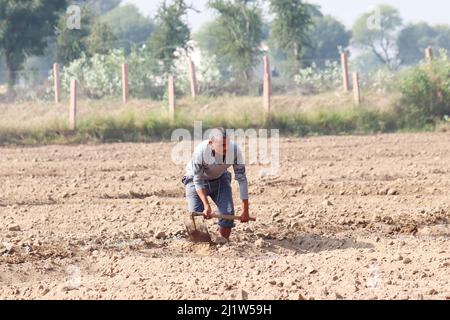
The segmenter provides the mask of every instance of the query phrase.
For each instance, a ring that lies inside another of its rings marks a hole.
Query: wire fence
[[[279,63],[273,65],[267,55],[263,57],[254,72],[254,76],[250,79],[242,77],[232,77],[209,60],[205,61],[184,56],[180,57],[176,66],[171,72],[157,73],[153,65],[147,65],[145,61],[136,55],[128,61],[127,55],[111,54],[111,61],[100,60],[89,63],[80,62],[66,66],[54,64],[50,70],[40,69],[29,70],[1,74],[0,95],[0,104],[14,104],[37,101],[54,103],[60,105],[70,106],[70,125],[74,130],[76,123],[78,101],[89,104],[103,100],[107,101],[115,100],[125,105],[134,100],[147,100],[161,103],[171,118],[175,117],[177,100],[185,98],[196,99],[203,96],[241,96],[261,98],[261,107],[267,115],[271,113],[271,101],[275,97],[313,95],[325,92],[349,93],[356,105],[360,104],[364,99],[364,90],[373,90],[386,91],[396,75],[395,71],[378,70],[370,75],[358,73],[357,60],[346,53],[339,53],[335,59],[305,59],[300,63],[308,66],[294,70],[285,70],[290,67]],[[8,77],[13,78],[16,83],[13,94],[8,89]],[[424,54],[424,61],[433,59],[433,52],[429,47]],[[284,76],[287,72],[291,76]]]

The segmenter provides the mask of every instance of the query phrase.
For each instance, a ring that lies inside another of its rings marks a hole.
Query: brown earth
[[[184,168],[169,161],[173,143],[99,145],[93,146],[53,146],[30,148],[0,148],[0,299],[243,299],[361,299],[450,299],[450,133],[428,133],[350,137],[325,137],[281,139],[281,169],[277,178],[260,175],[260,166],[248,166],[252,214],[259,218],[256,223],[238,224],[229,244],[192,244],[187,241],[182,223],[186,208],[181,181]],[[233,182],[236,204],[239,209],[237,184]],[[216,228],[211,220],[210,231],[215,234]]]

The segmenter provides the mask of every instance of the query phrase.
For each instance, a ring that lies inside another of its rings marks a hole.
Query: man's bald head
[[[226,130],[223,128],[215,128],[210,131],[209,139],[212,141],[222,141],[226,139],[227,137]]]
[[[212,129],[209,135],[209,139],[213,149],[217,155],[226,155],[229,143],[229,140],[227,136],[226,130],[223,128],[216,128]]]

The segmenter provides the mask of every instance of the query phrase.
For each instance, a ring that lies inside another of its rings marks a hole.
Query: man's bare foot
[[[226,228],[220,227],[222,228],[219,228],[220,235],[227,240],[229,240],[229,238],[231,234],[232,228]]]

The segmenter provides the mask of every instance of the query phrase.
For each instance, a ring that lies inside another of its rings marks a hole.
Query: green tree
[[[424,58],[424,52],[427,47],[430,46],[434,48],[436,52],[440,48],[445,49],[450,51],[450,26],[442,25],[434,27],[426,23],[417,23],[415,24],[410,24],[403,29],[400,33],[397,42],[399,50],[399,57],[402,63],[402,64],[409,65],[417,63]]]
[[[368,51],[372,51],[382,63],[387,65],[391,69],[396,69],[399,65],[398,56],[397,39],[398,33],[403,24],[403,21],[397,9],[387,5],[381,5],[371,12],[365,13],[358,18],[353,27],[353,37],[352,41],[355,46]]]
[[[42,55],[47,45],[47,38],[54,33],[54,27],[58,19],[59,13],[67,4],[65,0],[37,0],[33,1],[25,0],[0,0],[0,51],[4,54],[7,71],[8,87],[8,91],[12,91],[17,79],[17,72],[21,69],[26,58],[31,55]]]
[[[126,5],[115,8],[101,18],[102,22],[107,23],[111,28],[118,40],[116,43],[128,53],[130,52],[133,44],[140,44],[146,42],[150,37],[155,28],[155,26],[152,20],[142,15],[137,7],[133,5]]]
[[[67,64],[81,57],[82,53],[91,56],[96,53],[104,53],[113,47],[116,38],[107,24],[100,22],[98,18],[87,5],[81,8],[81,18],[80,29],[69,29],[67,25],[67,15],[65,14],[61,15],[57,26],[56,53],[57,61],[63,64]]]
[[[275,17],[272,23],[272,39],[274,39],[277,47],[284,51],[287,56],[287,59],[296,66],[300,67],[303,56],[304,46],[308,40],[308,34],[309,30],[313,24],[312,16],[317,13],[317,7],[300,0],[270,0],[270,8]]]
[[[103,15],[112,10],[120,5],[121,1],[122,0],[88,0],[86,4],[96,15]]]
[[[91,33],[89,35],[86,39],[86,46],[88,54],[91,56],[95,54],[106,54],[113,48],[114,44],[117,40],[117,38],[112,32],[111,28],[107,24],[96,21],[93,25],[91,29]]]
[[[221,78],[225,80],[229,80],[230,75],[229,70],[230,61],[226,57],[222,55],[218,56],[215,55],[215,49],[220,45],[219,40],[216,36],[220,31],[221,26],[217,20],[213,20],[207,22],[203,24],[199,30],[194,34],[193,33],[193,38],[196,42],[200,50],[213,59],[215,64],[220,72]]]
[[[233,74],[239,76],[243,76],[246,81],[250,80],[253,74],[253,69],[259,62],[258,57],[261,55],[260,46],[263,35],[262,31],[263,27],[262,14],[259,8],[260,2],[256,0],[211,0],[208,6],[217,12],[218,16],[216,22],[218,27],[211,31],[211,36],[217,38],[217,43],[212,52],[218,57],[223,57],[229,64],[230,69]]]
[[[339,52],[339,48],[346,49],[349,45],[351,37],[351,31],[347,30],[345,26],[342,23],[331,16],[327,15],[328,16],[317,16],[313,17],[313,25],[311,29],[308,33],[308,44],[305,48],[303,58],[308,65],[314,63],[321,68],[325,65],[325,61],[339,61],[340,57]]]
[[[174,62],[177,58],[176,53],[178,49],[186,51],[190,49],[189,43],[190,37],[190,29],[186,20],[188,7],[184,0],[174,0],[172,4],[168,4],[165,0],[158,9],[156,17],[156,29],[149,41],[149,50],[154,58],[162,62],[162,72],[167,73],[172,71],[174,66]]]

